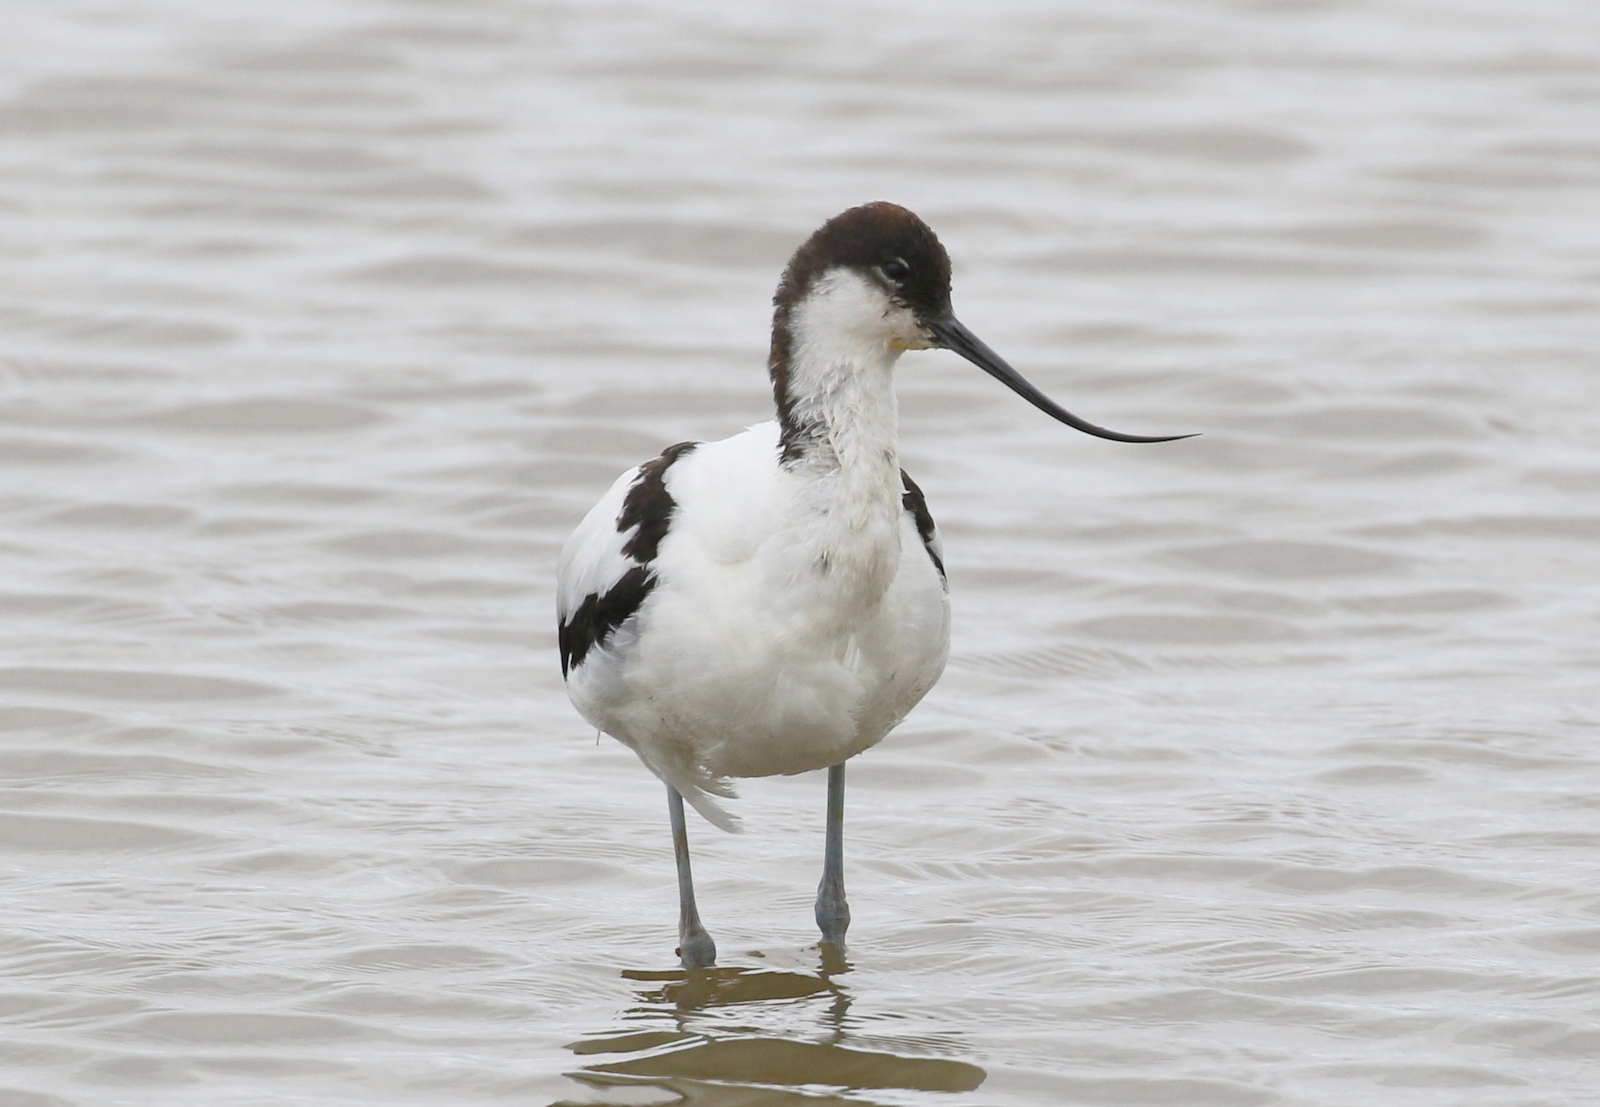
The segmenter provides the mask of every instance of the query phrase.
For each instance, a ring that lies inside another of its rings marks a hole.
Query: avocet
[[[904,351],[943,347],[958,353],[1058,420],[1088,434],[1123,442],[1161,442],[1181,438],[1124,435],[1090,424],[1057,406],[962,325],[951,312],[950,259],[931,229],[910,210],[883,201],[850,209],[826,222],[792,255],[776,291],[769,369],[778,417],[717,442],[683,442],[621,476],[577,528],[559,556],[559,651],[569,696],[586,720],[631,748],[667,787],[680,890],[679,956],[687,968],[715,964],[715,944],[697,916],[683,802],[726,831],[738,823],[716,800],[730,796],[729,779],[829,770],[824,864],[815,913],[824,943],[842,953],[849,919],[843,880],[842,833],[845,762],[883,739],[932,688],[946,664],[950,607],[940,539],[919,487],[899,466],[893,367]]]

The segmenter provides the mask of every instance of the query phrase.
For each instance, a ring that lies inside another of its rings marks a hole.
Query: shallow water
[[[9,12],[0,45],[0,512],[0,1104],[824,1104],[1563,1105],[1600,1102],[1600,694],[1600,415],[1593,334],[1600,289],[1600,10],[1584,0],[1325,0],[807,4],[350,0],[256,4],[68,0]],[[809,913],[821,856],[822,779],[747,782],[742,838],[692,826],[703,909],[725,967],[695,980],[674,969],[675,894],[661,789],[623,748],[588,733],[561,693],[550,612],[554,552],[614,474],[679,439],[721,436],[764,416],[767,298],[788,251],[826,215],[875,197],[918,209],[952,249],[962,319],[1075,412],[1130,433],[1205,432],[1186,443],[1135,448],[1072,435],[944,352],[902,361],[903,452],[943,528],[955,604],[955,652],[945,680],[898,733],[852,765],[847,848],[854,920],[849,964],[822,963]]]

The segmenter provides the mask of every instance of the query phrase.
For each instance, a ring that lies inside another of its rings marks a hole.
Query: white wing
[[[631,535],[618,531],[617,524],[628,490],[638,476],[640,467],[636,466],[621,475],[600,500],[587,514],[564,545],[557,562],[557,613],[560,623],[565,625],[589,595],[605,595],[636,563],[621,551]]]

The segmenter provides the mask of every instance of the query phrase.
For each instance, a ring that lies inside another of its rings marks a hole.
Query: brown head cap
[[[842,266],[874,277],[883,282],[895,300],[914,310],[920,319],[949,313],[951,272],[948,255],[931,229],[911,211],[892,203],[880,201],[852,208],[828,220],[796,251],[785,270],[773,300],[781,320],[820,274]]]

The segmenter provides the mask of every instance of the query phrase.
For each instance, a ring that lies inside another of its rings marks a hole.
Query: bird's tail
[[[673,786],[678,790],[686,802],[708,821],[721,830],[732,833],[742,833],[743,827],[739,817],[723,808],[714,800],[705,787],[690,782],[680,783],[673,782]],[[736,793],[724,783],[722,792],[717,793],[727,798],[736,798]]]
[[[633,747],[646,766],[665,783],[677,790],[684,800],[709,822],[723,831],[742,834],[743,827],[739,817],[723,808],[711,797],[737,798],[737,793],[725,778],[716,778],[697,765],[679,764],[659,755],[659,751],[648,751],[639,747]]]

